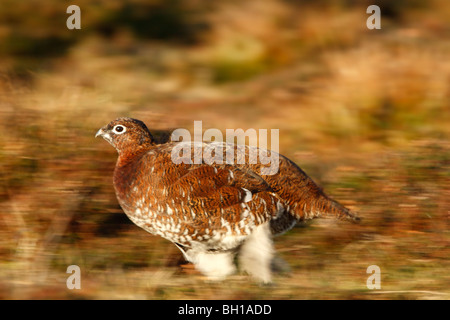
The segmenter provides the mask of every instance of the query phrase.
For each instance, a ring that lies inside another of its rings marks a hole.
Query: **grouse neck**
[[[152,149],[154,148],[154,145],[150,144],[145,144],[147,145],[142,145],[136,148],[123,150],[119,151],[119,156],[117,162],[117,167],[122,167],[126,166],[132,162],[135,162]]]
[[[128,213],[128,198],[131,193],[131,187],[139,177],[139,166],[143,157],[150,149],[140,149],[139,152],[123,154],[120,154],[114,172],[113,179],[117,197],[120,204],[126,213]]]

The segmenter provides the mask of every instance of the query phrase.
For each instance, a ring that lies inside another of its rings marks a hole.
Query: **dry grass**
[[[263,7],[254,2],[220,2],[210,11],[203,2],[185,2],[210,26],[199,34],[199,40],[188,45],[177,42],[142,39],[130,29],[122,28],[108,38],[100,32],[86,30],[76,36],[64,53],[50,59],[46,55],[33,62],[29,58],[2,51],[0,84],[0,299],[398,299],[449,299],[450,213],[450,160],[449,123],[450,119],[449,6],[445,1],[434,1],[422,8],[405,6],[399,15],[383,21],[383,30],[371,32],[365,28],[365,8],[338,2],[316,5],[270,0]],[[275,240],[279,256],[289,263],[291,271],[277,276],[270,291],[253,283],[244,275],[233,276],[225,283],[210,283],[188,269],[179,268],[181,253],[167,241],[147,234],[130,223],[117,205],[111,182],[116,155],[109,145],[93,138],[97,129],[118,116],[131,116],[142,119],[154,130],[183,127],[192,129],[194,120],[203,120],[203,128],[280,128],[280,152],[292,158],[332,196],[359,212],[365,222],[358,226],[317,221],[302,225]],[[24,18],[22,33],[29,32],[30,26],[41,27],[24,37],[44,36],[49,33],[65,38],[68,34],[42,22],[36,14],[31,21]],[[82,290],[68,290],[66,268],[72,264],[80,265],[82,272]],[[382,273],[382,290],[368,290],[366,268],[373,264],[380,266]],[[87,15],[86,24],[94,28],[114,6],[105,2]],[[0,37],[9,37],[13,25],[1,25]],[[56,15],[58,6],[41,13],[46,17]],[[14,17],[30,7],[11,8]],[[183,23],[191,27],[190,18]]]

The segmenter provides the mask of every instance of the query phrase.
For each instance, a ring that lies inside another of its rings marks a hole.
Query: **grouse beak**
[[[112,144],[112,138],[109,133],[107,128],[106,126],[98,130],[95,136],[97,138],[99,135],[111,144]]]
[[[104,133],[103,128],[102,128],[98,130],[95,136],[96,139],[98,136],[102,136]]]

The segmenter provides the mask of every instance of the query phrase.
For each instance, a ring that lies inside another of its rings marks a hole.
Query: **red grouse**
[[[253,147],[213,142],[208,143],[178,142],[157,143],[143,122],[132,118],[119,118],[100,129],[95,136],[101,136],[117,150],[118,158],[114,173],[114,186],[119,203],[132,222],[150,233],[161,236],[175,244],[182,252],[185,258],[210,279],[222,279],[236,270],[233,261],[237,253],[240,269],[265,282],[271,282],[271,263],[274,253],[272,237],[290,229],[299,221],[327,216],[352,220],[359,219],[347,209],[327,196],[296,164],[279,154],[277,172],[262,175],[264,164],[239,161],[220,163],[204,157],[211,156],[211,146],[217,154],[217,146],[223,146],[223,156],[233,150],[234,159],[249,157],[250,152],[260,149]],[[180,146],[191,148],[192,154],[203,151],[203,161],[199,164],[179,156]]]

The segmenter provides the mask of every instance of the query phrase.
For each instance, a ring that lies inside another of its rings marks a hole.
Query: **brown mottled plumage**
[[[193,262],[197,268],[211,278],[222,278],[234,271],[233,256],[237,251],[242,269],[265,282],[270,281],[270,264],[273,256],[272,235],[283,233],[293,227],[297,221],[326,216],[355,220],[359,219],[343,206],[327,197],[317,185],[296,165],[280,154],[278,172],[272,175],[262,175],[260,170],[263,165],[237,162],[233,164],[216,164],[206,159],[200,164],[175,163],[171,157],[177,142],[157,144],[143,122],[129,118],[118,118],[99,130],[96,136],[101,136],[117,149],[119,155],[114,173],[114,185],[119,203],[127,215],[135,224],[149,232],[164,237],[178,246],[187,260]],[[237,148],[235,145],[223,144],[228,150],[233,149],[235,158],[248,156],[252,147]],[[211,147],[212,143],[201,143],[201,151]],[[192,154],[200,150],[190,143]],[[203,158],[209,153],[204,151]]]

